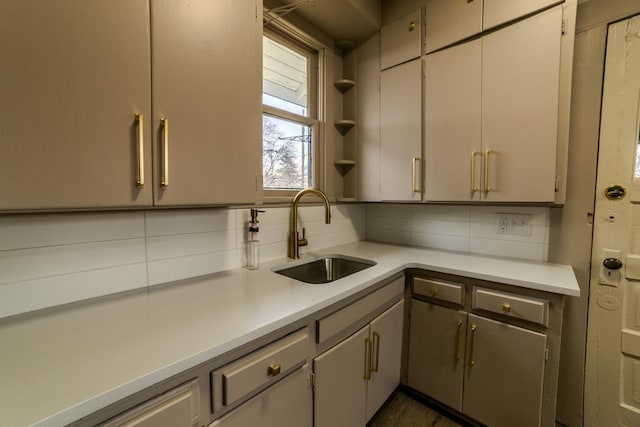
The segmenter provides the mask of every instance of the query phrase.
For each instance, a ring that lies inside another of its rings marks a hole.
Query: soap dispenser
[[[248,230],[247,251],[247,269],[254,270],[259,268],[259,243],[258,234],[259,230],[258,223],[258,213],[264,213],[265,211],[252,208],[250,211],[251,218],[249,224]]]

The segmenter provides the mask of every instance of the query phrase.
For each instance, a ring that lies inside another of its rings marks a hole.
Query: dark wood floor
[[[449,419],[428,407],[399,390],[396,390],[382,408],[366,426],[369,427],[461,427],[461,425]]]

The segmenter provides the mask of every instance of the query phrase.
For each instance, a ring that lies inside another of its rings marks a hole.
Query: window
[[[297,190],[313,186],[316,181],[316,170],[314,162],[316,157],[318,136],[317,105],[317,77],[318,53],[311,49],[284,36],[273,33],[265,33],[263,40],[263,183],[264,189],[275,194],[289,190]]]

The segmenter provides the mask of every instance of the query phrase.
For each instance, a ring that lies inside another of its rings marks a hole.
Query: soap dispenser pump
[[[258,213],[264,213],[265,211],[252,208],[250,211],[251,218],[249,224],[248,230],[247,253],[247,269],[254,270],[259,268],[259,243],[258,234],[259,230],[258,223]]]

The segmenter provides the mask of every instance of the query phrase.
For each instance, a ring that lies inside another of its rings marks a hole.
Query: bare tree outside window
[[[310,134],[293,136],[287,136],[285,131],[279,125],[278,120],[265,115],[263,119],[263,178],[265,187],[286,189],[297,188],[307,187],[308,165],[307,161],[310,142]],[[305,126],[294,126],[304,130]]]

